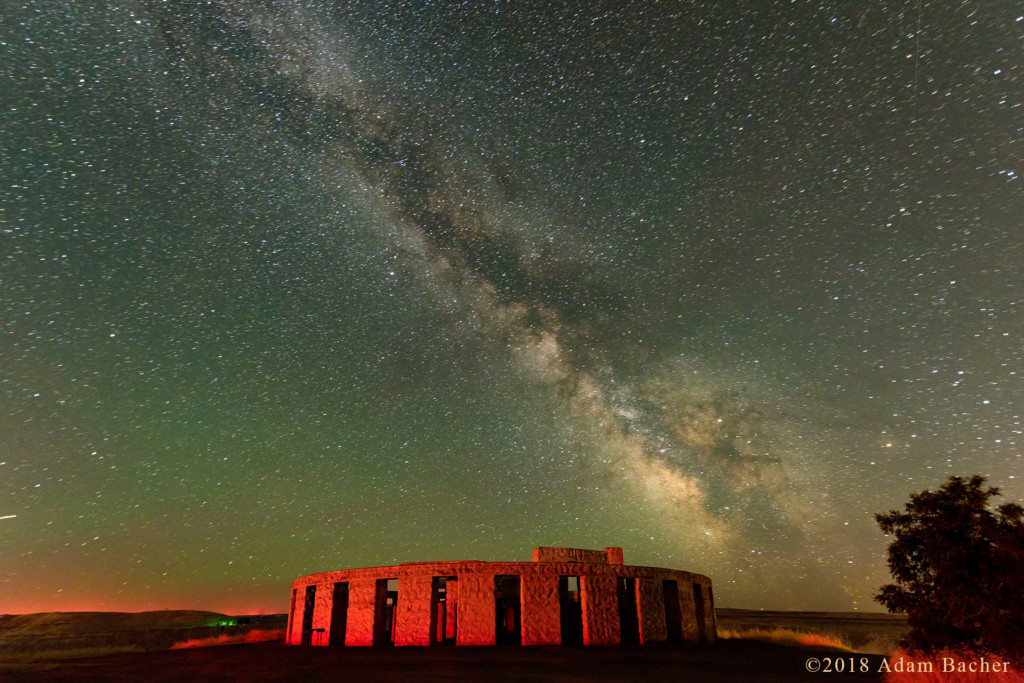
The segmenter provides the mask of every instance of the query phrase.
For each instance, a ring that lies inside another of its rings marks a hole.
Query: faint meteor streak
[[[5,519],[15,518],[18,515],[12,514],[10,515],[8,515],[0,516],[0,520]]]

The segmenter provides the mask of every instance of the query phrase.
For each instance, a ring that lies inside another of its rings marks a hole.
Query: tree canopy
[[[939,649],[968,647],[976,650],[998,652],[1017,660],[1024,655],[1024,507],[1007,502],[992,511],[988,501],[999,494],[998,488],[986,488],[984,476],[976,475],[967,480],[954,476],[937,490],[912,494],[904,510],[875,515],[882,532],[894,538],[888,547],[888,565],[895,583],[884,585],[874,598],[893,613],[907,614],[911,630],[901,643],[909,649],[928,652]]]

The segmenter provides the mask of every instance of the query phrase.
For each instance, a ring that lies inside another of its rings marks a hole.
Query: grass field
[[[151,652],[205,644],[221,644],[250,642],[283,638],[287,615],[247,616],[248,623],[237,624],[238,619],[220,613],[182,610],[169,610],[136,613],[100,612],[43,613],[22,615],[0,615],[0,662],[46,661],[125,653]]]
[[[803,645],[831,646],[863,653],[888,655],[897,649],[899,637],[908,630],[905,617],[880,613],[842,613],[767,611],[732,609],[718,609],[717,614],[719,633],[724,637],[747,637],[778,642],[800,640]]]
[[[0,616],[0,679],[15,681],[75,680],[220,681],[444,680],[451,681],[492,679],[546,681],[634,680],[759,681],[821,680],[821,674],[807,672],[809,658],[831,666],[865,662],[869,672],[829,674],[828,681],[881,680],[881,662],[905,627],[902,619],[880,614],[835,614],[804,612],[769,612],[724,609],[717,612],[721,639],[715,646],[661,645],[617,647],[439,648],[298,648],[283,645],[284,614],[250,618],[247,624],[219,626],[232,619],[219,613],[176,611],[137,613],[56,613]]]

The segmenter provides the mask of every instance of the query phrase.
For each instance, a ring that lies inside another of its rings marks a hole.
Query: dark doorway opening
[[[457,637],[457,618],[458,584],[457,577],[433,577],[431,605],[431,644],[446,645],[454,645]]]
[[[316,585],[311,585],[306,587],[304,598],[304,602],[301,632],[301,645],[311,645],[313,632],[312,628],[315,603]]]
[[[559,594],[561,633],[561,644],[566,645],[583,645],[582,606],[579,576],[561,576],[559,580]]]
[[[398,597],[398,579],[378,579],[376,583],[373,641],[374,646],[385,646],[394,644],[395,632],[396,609]]]
[[[701,584],[697,583],[692,584],[698,635],[699,642],[706,642],[707,640],[705,617],[705,607],[703,593]]]
[[[636,579],[631,577],[619,577],[617,584],[618,605],[619,611],[620,634],[621,644],[639,644],[639,626],[636,590]]]
[[[667,630],[667,640],[670,642],[680,642],[682,639],[682,617],[679,596],[678,583],[673,580],[663,580],[663,589],[665,612],[665,618]]]
[[[346,630],[347,624],[347,614],[349,594],[347,582],[336,582],[333,586],[333,597],[329,637],[329,645],[334,646],[341,646],[345,645]]]
[[[496,644],[501,645],[521,645],[521,612],[520,589],[520,576],[495,576]]]

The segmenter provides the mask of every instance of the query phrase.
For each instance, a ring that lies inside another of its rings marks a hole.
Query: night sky
[[[7,4],[0,16],[0,612],[197,608],[231,612],[286,611],[291,580],[318,571],[426,560],[528,560],[533,546],[624,547],[627,563],[693,570],[712,577],[719,605],[749,608],[879,610],[870,595],[887,579],[883,538],[872,517],[955,475],[983,474],[1011,500],[1024,499],[1024,58],[1024,9],[1014,1],[538,2],[127,2]]]

